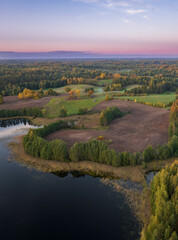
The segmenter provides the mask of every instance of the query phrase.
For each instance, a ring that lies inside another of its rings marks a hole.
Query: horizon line
[[[178,53],[173,54],[173,53],[139,53],[111,53],[107,52],[107,53],[102,52],[86,51],[78,50],[80,51],[66,50],[61,50],[43,51],[17,51],[5,50],[7,51],[2,50],[2,52],[0,49],[0,53],[11,54],[40,54],[57,53],[63,53],[74,54],[76,53],[94,55],[117,56],[166,56],[164,57],[169,56],[178,57]]]

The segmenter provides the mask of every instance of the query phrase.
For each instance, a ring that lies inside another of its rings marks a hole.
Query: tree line
[[[168,143],[162,146],[158,146],[154,149],[152,146],[148,146],[143,152],[137,152],[133,154],[128,152],[121,152],[117,153],[112,149],[109,148],[107,144],[103,141],[92,139],[85,143],[76,143],[68,150],[66,143],[60,140],[54,140],[51,142],[42,139],[49,134],[63,128],[70,128],[68,122],[64,121],[58,121],[42,128],[35,130],[30,130],[28,134],[24,138],[24,147],[27,153],[31,154],[32,156],[36,156],[40,157],[44,159],[52,160],[56,160],[57,157],[54,158],[54,151],[58,151],[57,150],[59,146],[63,146],[63,155],[60,155],[59,150],[58,152],[60,160],[58,161],[93,161],[110,165],[117,167],[130,165],[135,166],[133,165],[143,164],[144,167],[146,167],[147,163],[154,160],[159,159],[167,159],[174,156],[178,158],[178,132],[177,125],[175,125],[174,131],[170,136]],[[171,110],[171,123],[177,121],[177,100],[173,108],[173,113]]]
[[[21,109],[17,109],[7,110],[3,109],[5,110],[0,110],[0,118],[14,117],[23,116],[30,116],[39,117],[43,117],[43,110],[39,108],[25,108]]]

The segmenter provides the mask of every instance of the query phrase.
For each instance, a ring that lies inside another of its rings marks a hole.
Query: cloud
[[[121,19],[124,23],[131,24],[132,22],[130,20],[126,19]]]
[[[149,7],[144,4],[144,0],[72,0],[75,2],[80,2],[84,3],[93,4],[102,8],[106,8],[104,9],[110,10],[122,12],[132,15],[139,14],[147,12],[147,10],[151,7]]]
[[[145,15],[141,17],[143,17],[143,18],[149,21],[152,19],[148,16],[146,15]]]
[[[125,10],[125,12],[131,15],[133,15],[147,12],[147,10],[145,9],[129,9]]]
[[[104,7],[108,8],[119,7],[128,7],[132,5],[131,3],[134,2],[135,4],[135,0],[72,0],[75,2],[89,3],[93,4],[97,4]]]
[[[102,6],[108,9],[115,9],[115,10],[122,7],[129,7],[130,5],[131,4],[127,1],[117,1],[109,0],[111,1],[107,0],[105,1],[101,1],[101,6]]]

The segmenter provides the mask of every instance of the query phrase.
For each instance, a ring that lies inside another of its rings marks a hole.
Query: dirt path
[[[123,117],[119,119],[114,120],[109,127],[109,129],[105,130],[83,129],[85,130],[62,130],[49,135],[47,138],[48,140],[59,139],[63,139],[70,146],[77,142],[85,142],[94,137],[103,136],[107,139],[111,139],[113,143],[108,146],[114,148],[117,152],[122,151],[136,152],[144,150],[148,145],[156,146],[165,144],[168,140],[169,113],[169,111],[165,109],[161,109],[150,107],[146,105],[120,100],[115,100],[107,102],[103,102],[94,107],[93,110],[100,110],[104,109],[109,106],[115,106],[119,107],[122,111],[127,112],[129,111],[130,113]]]

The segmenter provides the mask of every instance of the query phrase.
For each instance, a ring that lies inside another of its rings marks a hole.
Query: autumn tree
[[[4,96],[0,95],[0,104],[2,104],[4,102],[3,97]]]
[[[69,96],[72,100],[74,98],[75,94],[75,90],[70,90],[69,92]]]
[[[109,95],[107,94],[106,94],[105,99],[107,101],[111,100],[109,99]]]
[[[77,89],[76,92],[77,97],[80,98],[81,92],[81,90],[79,89]]]
[[[65,92],[70,92],[71,90],[72,89],[68,86],[65,87]]]
[[[171,117],[170,115],[171,119],[172,120],[176,120],[178,117],[178,100],[177,98],[173,104],[172,103],[171,112]]]
[[[94,91],[93,90],[89,90],[87,93],[89,97],[92,97],[94,93]]]

